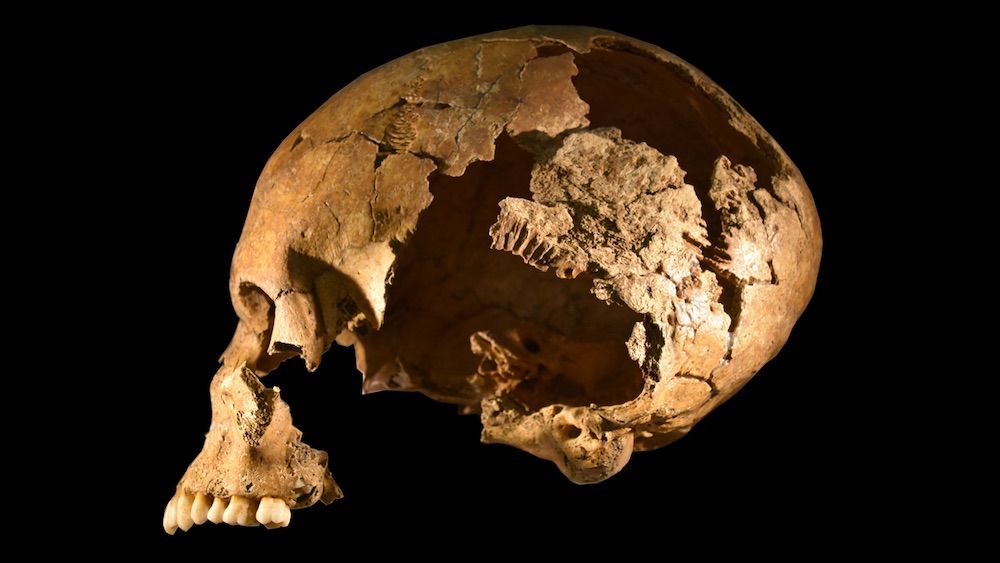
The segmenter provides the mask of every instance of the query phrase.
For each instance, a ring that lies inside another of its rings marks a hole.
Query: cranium
[[[574,483],[598,483],[623,469],[633,452],[658,448],[682,436],[707,413],[731,396],[781,348],[813,292],[822,242],[816,209],[801,174],[771,137],[722,90],[690,65],[657,47],[604,30],[532,26],[425,48],[365,74],[332,97],[281,143],[261,174],[232,264],[230,290],[239,323],[211,385],[212,424],[203,450],[186,472],[165,512],[164,527],[169,533],[208,521],[273,527],[288,525],[291,510],[342,496],[327,468],[327,455],[304,445],[277,388],[266,388],[260,379],[286,359],[300,357],[314,370],[331,344],[354,345],[366,391],[413,390],[481,415],[484,442],[509,444],[551,461]]]

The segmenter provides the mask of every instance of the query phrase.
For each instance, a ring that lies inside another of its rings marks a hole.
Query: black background
[[[263,20],[250,27],[181,21],[169,32],[132,28],[106,54],[134,48],[138,59],[115,67],[121,86],[104,100],[118,118],[120,157],[110,162],[134,173],[135,183],[114,202],[136,210],[125,219],[133,243],[148,249],[122,257],[144,299],[124,312],[125,326],[144,327],[121,335],[139,389],[126,400],[128,424],[112,442],[117,453],[94,464],[128,484],[129,540],[170,550],[188,547],[329,545],[333,557],[339,546],[363,546],[376,555],[389,549],[461,554],[469,543],[486,552],[521,554],[527,542],[667,545],[695,538],[719,546],[745,530],[760,532],[753,541],[819,540],[832,550],[842,538],[877,534],[891,486],[858,437],[878,407],[858,383],[877,376],[853,359],[858,323],[850,309],[850,268],[858,268],[858,230],[873,218],[849,196],[876,136],[858,135],[873,124],[873,113],[894,93],[892,51],[874,51],[864,42],[871,32],[858,20],[818,12],[810,16],[788,13],[797,23],[737,14],[705,14],[682,18],[525,17],[489,18],[472,15],[461,23],[356,25],[348,18],[280,24]],[[509,447],[479,444],[479,420],[415,394],[385,393],[362,397],[351,350],[334,347],[311,375],[296,359],[267,377],[267,385],[279,385],[307,444],[330,453],[332,472],[347,497],[333,504],[294,512],[290,528],[271,531],[206,524],[168,538],[160,526],[162,511],[183,471],[200,450],[209,421],[208,385],[236,322],[227,291],[229,265],[257,176],[273,149],[308,114],[357,75],[424,45],[529,23],[574,23],[608,28],[657,44],[685,58],[725,88],[775,137],[801,169],[812,190],[823,222],[824,253],[817,293],[782,352],[738,394],[677,443],[655,452],[637,453],[621,474],[599,485],[579,486],[567,482],[553,465]],[[121,458],[138,461],[138,471],[115,469]]]

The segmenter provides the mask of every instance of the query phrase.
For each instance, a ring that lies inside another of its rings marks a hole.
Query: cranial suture
[[[658,448],[684,435],[696,422],[734,393],[778,351],[813,293],[822,240],[815,206],[801,174],[773,139],[728,95],[692,66],[657,47],[607,31],[573,27],[528,27],[470,38],[416,51],[355,79],[310,116],[277,148],[258,181],[232,265],[230,289],[239,324],[211,385],[212,421],[203,450],[185,473],[165,511],[163,526],[170,533],[206,522],[287,527],[291,510],[342,497],[327,467],[327,454],[305,445],[277,388],[267,388],[260,379],[286,359],[301,357],[312,371],[332,344],[354,345],[366,391],[414,390],[481,416],[484,442],[509,444],[551,461],[574,483],[598,483],[623,469],[633,452]]]

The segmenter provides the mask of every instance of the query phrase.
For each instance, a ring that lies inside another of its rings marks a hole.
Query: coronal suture
[[[304,445],[277,388],[267,388],[260,379],[286,359],[299,357],[314,371],[330,345],[354,346],[365,391],[412,390],[481,416],[484,442],[509,444],[552,462],[574,483],[598,483],[623,469],[634,451],[654,449],[674,441],[749,380],[780,349],[814,291],[822,241],[816,208],[800,172],[763,128],[713,82],[681,59],[657,47],[612,32],[582,27],[527,27],[465,39],[419,50],[357,78],[310,116],[277,148],[260,177],[232,264],[230,289],[239,324],[211,384],[212,422],[202,451],[184,474],[165,510],[163,525],[168,534],[207,522],[284,528],[292,510],[343,496],[327,468],[327,454]]]

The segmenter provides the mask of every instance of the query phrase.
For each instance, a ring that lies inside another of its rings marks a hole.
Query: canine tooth
[[[176,497],[173,497],[168,503],[165,510],[163,520],[163,526],[166,533],[172,535],[177,531],[176,516]]]
[[[191,515],[191,510],[194,498],[194,495],[182,493],[178,497],[176,508],[176,519],[178,527],[184,531],[188,531],[194,524]]]
[[[199,491],[195,496],[191,509],[191,518],[196,525],[204,524],[208,518],[208,513],[212,504],[207,495]]]
[[[223,516],[223,521],[228,524],[233,525],[237,525],[240,517],[245,512],[249,505],[249,499],[245,497],[233,496],[230,500],[228,507],[225,510]]]
[[[238,524],[241,526],[250,527],[254,527],[259,525],[255,517],[255,515],[258,509],[257,502],[255,499],[246,498],[247,504],[245,509],[238,515]]]
[[[224,513],[228,505],[228,501],[220,497],[215,497],[212,505],[208,512],[207,517],[208,520],[216,524],[222,522]]]

